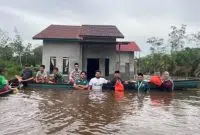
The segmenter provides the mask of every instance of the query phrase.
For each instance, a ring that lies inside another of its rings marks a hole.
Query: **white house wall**
[[[130,71],[130,77],[134,76],[134,52],[121,52],[120,55],[120,71],[122,74],[125,73],[125,67],[126,63],[129,63]],[[117,61],[119,61],[119,55],[117,55]]]
[[[54,42],[48,42],[44,41],[43,44],[43,56],[42,63],[46,66],[46,70],[49,71],[50,67],[50,58],[51,56],[55,56],[56,58],[56,66],[60,69],[58,70],[62,72],[63,62],[63,57],[68,57],[69,59],[69,71],[71,71],[73,69],[74,65],[75,62],[79,63],[81,69],[82,65],[82,57],[81,48],[79,43],[72,43]]]

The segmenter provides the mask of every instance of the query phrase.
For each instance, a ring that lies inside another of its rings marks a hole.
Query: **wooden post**
[[[139,73],[140,71],[140,51],[139,54],[138,65]]]
[[[120,58],[121,46],[121,44],[119,44],[119,52],[118,53],[119,57],[119,61],[118,70],[120,70],[120,60],[121,62]]]

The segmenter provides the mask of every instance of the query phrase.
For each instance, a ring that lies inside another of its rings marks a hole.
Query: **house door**
[[[105,76],[109,76],[109,59],[105,59]]]
[[[87,59],[87,71],[88,79],[90,79],[94,77],[95,75],[95,71],[98,70],[99,70],[99,59]]]

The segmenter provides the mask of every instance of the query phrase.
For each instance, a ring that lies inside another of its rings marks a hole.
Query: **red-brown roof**
[[[51,25],[33,37],[33,39],[80,39],[83,37],[105,37],[120,38],[124,38],[123,34],[118,30],[116,26],[108,25],[84,25],[80,26],[62,25]]]
[[[85,36],[94,37],[111,37],[120,38],[124,38],[123,34],[119,31],[117,27],[112,25],[82,25],[81,30],[80,36],[87,37]]]
[[[134,42],[130,42],[127,44],[122,44],[118,45],[120,44],[116,45],[116,51],[119,51],[120,49],[120,52],[128,52],[141,51],[138,45]]]
[[[80,39],[79,35],[81,26],[77,26],[61,25],[51,25],[33,37],[33,39]]]

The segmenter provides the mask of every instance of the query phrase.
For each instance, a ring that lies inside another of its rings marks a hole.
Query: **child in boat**
[[[168,71],[164,71],[166,72],[163,72],[162,77],[162,82],[161,87],[163,90],[172,91],[173,89],[173,85],[174,87],[173,82],[173,80],[171,80],[170,76]]]
[[[90,80],[88,90],[101,91],[103,86],[103,84],[105,84],[109,82],[111,82],[101,77],[101,71],[99,71],[99,70],[95,72],[95,77]]]
[[[53,72],[53,79],[50,79],[49,83],[62,84],[63,82],[63,77],[61,73],[59,71],[57,67],[54,67]]]
[[[40,70],[37,72],[36,77],[36,81],[35,79],[36,83],[46,83],[47,81],[47,72],[45,70],[45,65],[40,65]]]
[[[6,91],[10,90],[10,88],[8,84],[8,82],[3,75],[4,69],[5,68],[0,67],[0,91]]]
[[[144,80],[144,77],[142,73],[138,73],[137,76],[137,80],[135,84],[135,86],[136,90],[140,91],[141,90],[145,91],[149,90],[149,86],[147,81]]]
[[[80,79],[76,80],[76,82],[74,84],[74,88],[78,90],[86,90],[88,87],[88,82],[86,78],[87,77],[87,73],[84,71],[82,71],[80,75]]]

